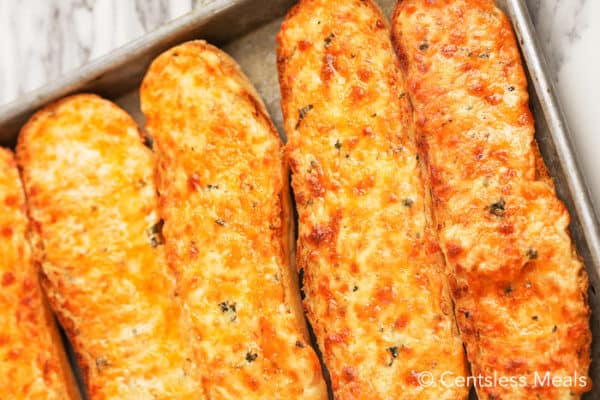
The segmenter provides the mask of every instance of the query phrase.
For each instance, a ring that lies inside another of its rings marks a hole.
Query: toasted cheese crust
[[[409,88],[420,146],[427,165],[441,245],[452,272],[452,291],[459,325],[474,375],[525,377],[525,385],[495,385],[478,387],[480,399],[574,399],[591,387],[587,372],[590,361],[589,309],[587,303],[587,276],[567,231],[570,215],[556,196],[552,183],[547,177],[534,140],[534,125],[528,102],[527,84],[515,39],[509,22],[492,0],[405,0],[399,2],[393,18],[393,36]],[[560,384],[536,381],[536,372],[543,379],[547,372]]]
[[[289,227],[290,217],[287,178],[282,145],[260,99],[235,62],[221,51],[200,40],[174,47],[157,58],[148,71],[141,88],[142,109],[146,117],[148,131],[155,141],[158,158],[158,185],[168,261],[178,276],[179,292],[190,318],[198,362],[203,365],[205,389],[210,399],[326,399],[327,394],[319,362],[304,333],[304,322],[289,262]]]
[[[154,160],[133,120],[114,104],[93,95],[77,95],[57,102],[38,112],[22,129],[17,148],[18,163],[21,168],[36,240],[35,257],[41,264],[49,300],[75,349],[90,399],[203,399],[200,375],[195,367],[189,334],[175,292],[175,283],[165,261],[157,209],[157,197],[153,178]]]
[[[335,399],[465,399],[469,387],[420,384],[419,375],[438,381],[446,370],[454,377],[465,377],[467,368],[462,345],[456,329],[447,287],[442,256],[432,234],[425,188],[421,178],[410,118],[410,108],[384,16],[372,1],[350,0],[302,0],[288,15],[279,34],[278,61],[285,129],[288,136],[287,149],[293,173],[292,180],[299,217],[298,265],[304,272],[305,305],[332,380]]]
[[[0,398],[40,400],[76,399],[80,398],[58,331],[39,284],[37,267],[33,263],[30,246],[27,240],[28,222],[26,212],[24,195],[13,154],[8,150],[0,147],[0,328]]]

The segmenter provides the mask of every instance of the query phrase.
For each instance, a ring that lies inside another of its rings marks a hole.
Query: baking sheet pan
[[[202,38],[221,47],[237,60],[258,89],[280,133],[285,138],[283,134],[275,51],[277,34],[283,15],[293,5],[294,0],[215,0],[207,6],[200,8],[69,74],[0,108],[0,144],[13,146],[20,127],[35,110],[54,100],[69,94],[87,91],[94,92],[115,101],[132,114],[143,127],[137,91],[144,73],[153,58],[171,46],[195,38]],[[571,219],[570,229],[579,253],[584,259],[590,282],[589,301],[592,311],[591,325],[593,337],[591,378],[596,384],[592,391],[583,397],[587,400],[600,399],[600,279],[600,228],[570,140],[570,134],[549,76],[531,20],[523,0],[497,0],[498,4],[508,15],[516,32],[530,83],[530,100],[536,123],[536,138],[549,170],[554,179],[558,195],[570,211]],[[396,0],[377,0],[386,15],[390,15]]]

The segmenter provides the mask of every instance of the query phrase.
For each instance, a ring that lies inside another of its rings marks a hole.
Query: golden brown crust
[[[441,245],[452,272],[452,291],[459,325],[474,375],[523,376],[527,385],[479,387],[478,393],[481,399],[574,399],[591,387],[587,372],[590,362],[589,310],[586,297],[587,279],[583,265],[576,253],[568,233],[569,215],[563,204],[558,200],[534,140],[534,124],[528,105],[527,85],[518,49],[509,21],[491,0],[405,0],[399,3],[393,17],[393,38],[407,79],[420,144],[428,169]],[[536,373],[544,377],[548,371],[560,384],[547,384],[535,379]]]
[[[447,287],[442,257],[432,232],[426,195],[417,160],[408,102],[384,17],[373,1],[349,0],[338,1],[302,0],[288,15],[279,34],[278,63],[285,128],[288,138],[287,150],[293,173],[292,181],[299,217],[298,267],[304,270],[305,305],[330,374],[335,399],[465,399],[469,388],[419,385],[419,373],[438,381],[446,370],[455,377],[464,377],[467,371],[462,345],[456,329]]]
[[[24,195],[13,155],[9,150],[0,148],[0,311],[0,394],[0,398],[41,400],[66,399],[81,399],[58,331],[39,284],[37,269],[32,261],[30,245],[27,240],[28,221],[26,214]]]
[[[287,180],[282,144],[260,99],[235,62],[222,52],[202,41],[193,41],[170,49],[155,60],[146,75],[141,90],[142,109],[147,118],[147,129],[155,141],[158,158],[157,178],[168,260],[178,276],[179,292],[190,316],[197,359],[205,367],[204,384],[210,399],[294,399],[325,399],[327,395],[318,360],[304,333],[304,322],[293,282],[296,278],[288,263],[290,216]]]
[[[131,118],[114,104],[93,95],[78,95],[61,100],[36,113],[22,129],[17,148],[17,156],[25,187],[35,240],[34,257],[41,265],[44,276],[43,282],[51,304],[74,346],[90,399],[202,399],[200,376],[194,363],[190,340],[175,292],[175,285],[164,258],[153,175],[153,155],[144,145],[139,130]]]

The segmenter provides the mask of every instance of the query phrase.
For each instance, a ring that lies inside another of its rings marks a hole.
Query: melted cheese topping
[[[153,181],[153,155],[143,144],[141,135],[132,119],[112,103],[91,95],[79,95],[62,100],[37,113],[22,130],[17,150],[37,242],[36,259],[41,262],[50,301],[75,348],[91,399],[203,399],[200,376],[194,364],[191,343],[175,292],[175,284],[164,258],[157,208],[156,190]]]
[[[452,290],[460,328],[475,375],[525,376],[529,385],[522,387],[480,387],[478,392],[481,399],[562,399],[574,399],[591,387],[576,383],[571,387],[534,385],[534,374],[549,372],[557,378],[586,376],[590,360],[589,310],[586,301],[587,279],[583,265],[576,253],[568,233],[569,216],[563,204],[557,199],[534,141],[534,125],[528,105],[527,85],[515,39],[508,20],[491,0],[404,0],[399,3],[394,20],[394,38],[406,77],[415,112],[414,117],[420,142],[427,165],[442,249],[452,270]]]
[[[288,250],[289,220],[287,173],[284,164],[282,145],[261,101],[234,61],[217,49],[200,40],[178,46],[157,57],[148,72],[141,89],[142,108],[147,120],[148,131],[154,139],[158,155],[158,187],[160,194],[160,212],[165,221],[164,231],[168,260],[178,276],[179,292],[191,319],[196,355],[204,367],[204,385],[210,399],[325,399],[327,394],[318,359],[303,333],[303,318],[297,302],[300,292],[293,292]]]
[[[293,173],[293,185],[299,216],[298,266],[304,270],[305,305],[331,377],[335,399],[465,399],[469,388],[437,385],[428,388],[419,384],[418,374],[430,373],[436,382],[446,370],[454,376],[465,376],[466,368],[462,345],[455,324],[446,284],[443,261],[430,226],[429,207],[417,157],[410,117],[410,107],[383,15],[371,1],[351,0],[338,1],[304,0],[290,12],[279,34],[278,58],[285,128],[289,139],[287,146]]]
[[[0,328],[0,398],[41,400],[80,399],[77,391],[55,323],[48,309],[38,281],[38,274],[33,262],[27,236],[28,223],[25,211],[25,201],[15,162],[12,153],[0,147]]]

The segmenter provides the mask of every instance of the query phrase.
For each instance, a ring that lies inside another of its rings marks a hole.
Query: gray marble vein
[[[550,66],[550,72],[553,76],[559,97],[566,115],[571,134],[575,152],[590,190],[596,210],[600,214],[600,159],[597,155],[597,151],[600,147],[600,135],[596,134],[600,122],[600,114],[597,109],[600,102],[600,76],[597,72],[600,68],[600,3],[596,0],[528,0],[527,4],[532,15],[537,33]]]
[[[558,73],[565,60],[569,53],[569,49],[576,41],[581,39],[583,33],[589,27],[591,14],[588,11],[589,6],[593,0],[571,0],[567,1],[557,0],[528,0],[527,4],[535,24],[537,33],[541,41],[553,72]]]
[[[0,0],[0,54],[4,55],[0,58],[0,104],[10,101],[23,92],[34,89],[55,78],[89,61],[108,52],[190,10],[194,0],[18,0]]]

